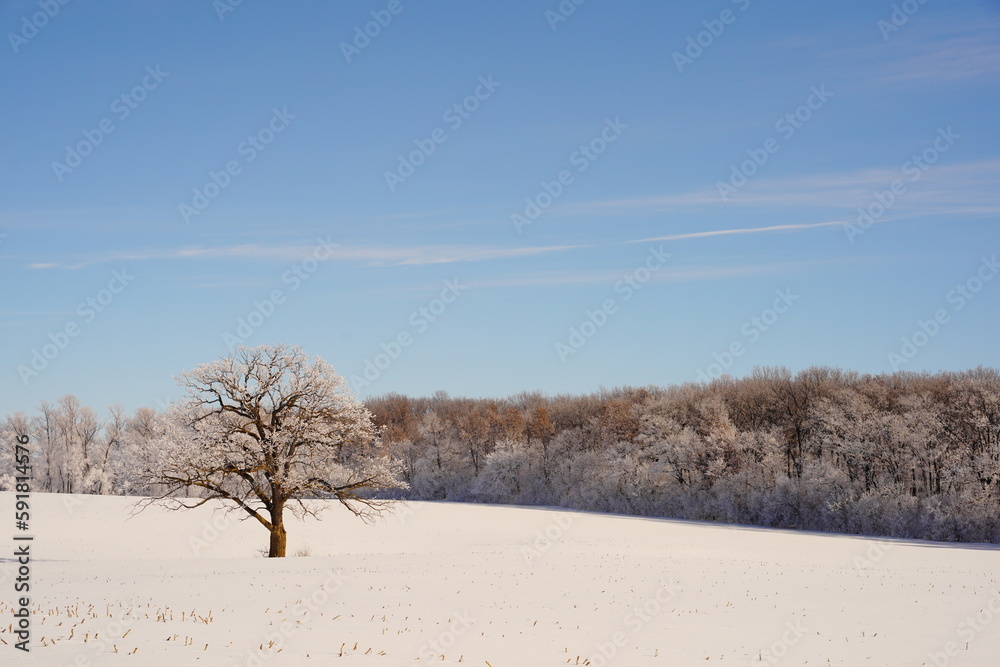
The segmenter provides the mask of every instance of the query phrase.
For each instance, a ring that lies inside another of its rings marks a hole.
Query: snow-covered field
[[[289,554],[307,549],[310,555],[269,560],[259,557],[267,535],[262,526],[205,508],[173,514],[155,507],[129,519],[130,498],[33,495],[32,650],[29,655],[13,649],[14,566],[5,552],[0,571],[0,664],[38,665],[379,665],[462,664],[499,667],[591,664],[631,667],[715,664],[838,665],[998,665],[1000,649],[1000,551],[993,547],[892,541],[508,507],[426,503],[400,504],[394,516],[368,526],[336,507],[317,520],[289,521]],[[13,494],[0,494],[0,516],[13,517]]]

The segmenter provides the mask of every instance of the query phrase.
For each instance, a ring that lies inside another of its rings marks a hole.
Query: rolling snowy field
[[[0,569],[0,665],[76,665],[381,665],[462,664],[498,667],[590,664],[632,667],[715,664],[732,665],[998,665],[1000,643],[1000,551],[993,547],[892,541],[532,509],[433,503],[400,504],[394,516],[368,526],[336,507],[317,520],[289,520],[289,554],[307,551],[311,555],[270,560],[259,557],[268,536],[262,526],[204,508],[175,514],[154,507],[130,519],[127,497],[33,495],[32,648],[30,655],[13,649],[14,566],[4,552]],[[0,516],[13,517],[13,495],[0,493]]]

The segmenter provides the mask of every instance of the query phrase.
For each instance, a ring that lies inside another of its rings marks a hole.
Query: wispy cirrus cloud
[[[877,85],[917,83],[923,84],[963,82],[980,79],[1000,77],[1000,16],[994,11],[967,11],[950,14],[936,14],[933,20],[922,20],[922,13],[918,12],[895,30],[887,30],[888,22],[884,22],[879,29],[883,36],[883,41],[866,49],[855,51],[854,57],[860,56],[865,67],[864,78]]]
[[[515,259],[565,251],[581,247],[573,245],[518,247],[505,247],[482,245],[439,245],[417,246],[361,245],[339,245],[325,238],[318,244],[273,245],[245,244],[226,246],[189,246],[180,248],[106,253],[105,255],[61,261],[47,261],[28,264],[31,269],[53,269],[76,270],[103,263],[127,261],[131,262],[161,260],[202,260],[239,259],[269,262],[297,262],[321,249],[325,258],[371,266],[417,266],[439,264],[482,262],[496,260]]]
[[[696,282],[748,276],[775,275],[821,270],[822,268],[878,261],[882,258],[860,257],[846,257],[842,258],[804,261],[743,263],[733,262],[722,264],[693,265],[666,267],[652,275],[652,282]],[[471,285],[477,288],[489,288],[559,286],[569,286],[587,284],[601,284],[609,286],[622,279],[630,271],[609,269],[598,271],[541,271],[511,276],[502,276],[471,281]]]
[[[1000,214],[1000,160],[988,160],[955,165],[935,164],[914,179],[916,166],[909,161],[921,151],[913,150],[914,156],[903,156],[898,166],[889,168],[871,168],[848,173],[821,174],[790,178],[754,180],[724,203],[715,189],[694,192],[609,200],[568,205],[552,210],[562,216],[598,215],[617,216],[689,213],[693,210],[733,210],[743,207],[758,210],[769,206],[779,212],[787,208],[844,210],[845,216],[853,213],[857,207],[871,202],[874,192],[885,190],[895,181],[902,180],[907,187],[906,195],[899,197],[893,211],[895,219],[944,213],[973,216]],[[788,226],[788,230],[836,224],[832,222]]]
[[[905,50],[902,56],[885,62],[870,73],[875,83],[914,83],[963,81],[985,78],[997,78],[1000,73],[1000,43],[994,35],[977,35],[954,38],[931,44],[924,44]]]
[[[671,213],[690,214],[717,211],[767,213],[792,221],[759,226],[687,231],[633,239],[621,238],[599,245],[623,245],[647,242],[681,242],[742,235],[807,232],[853,222],[859,207],[870,205],[875,192],[887,190],[893,182],[903,180],[907,187],[905,194],[897,198],[890,213],[877,219],[879,224],[946,214],[951,220],[1000,216],[1000,159],[949,165],[938,162],[913,181],[907,171],[907,157],[894,167],[865,169],[852,172],[754,180],[724,203],[714,190],[619,199],[564,205],[550,212],[565,217],[583,216],[646,217]],[[594,243],[529,246],[505,246],[482,244],[395,245],[385,244],[336,244],[327,238],[318,245],[326,245],[331,259],[366,267],[398,267],[511,260],[595,248]],[[36,270],[76,270],[103,263],[155,261],[236,260],[292,263],[308,257],[319,247],[316,242],[275,244],[251,243],[228,245],[203,245],[110,252],[87,256],[40,257],[27,267]]]
[[[789,232],[844,225],[844,220],[824,222],[776,225],[752,228],[740,228],[678,233],[667,235],[634,240],[628,243],[643,243],[661,241],[677,241],[725,236],[781,232]]]
[[[399,267],[509,260],[570,251],[655,242],[681,242],[739,235],[798,232],[843,225],[845,220],[692,231],[634,239],[624,239],[611,243],[506,248],[474,245],[406,246],[330,246],[329,260],[338,260],[368,267]],[[31,263],[27,268],[38,270],[76,270],[107,263],[154,261],[237,260],[276,263],[301,261],[313,254],[317,247],[308,245],[266,246],[252,243],[230,246],[208,247],[188,247],[144,252],[117,252],[98,257],[68,261],[51,261]],[[789,268],[789,263],[750,267],[698,268],[664,270],[659,278],[672,280],[705,279],[752,274],[773,269]],[[544,284],[604,281],[600,272],[563,273],[564,278],[553,278],[550,274],[542,279]],[[503,285],[535,284],[530,276],[504,279]]]
[[[410,266],[464,262],[478,262],[529,257],[545,254],[561,252],[586,247],[578,245],[567,245],[532,247],[515,247],[511,248],[474,245],[439,246],[409,247],[365,246],[343,248],[335,257],[359,261],[375,266]]]

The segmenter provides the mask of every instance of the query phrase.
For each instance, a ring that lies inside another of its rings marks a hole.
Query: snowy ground
[[[462,664],[499,667],[591,664],[629,667],[722,664],[749,665],[998,665],[1000,638],[1000,551],[992,547],[890,541],[519,508],[425,503],[402,504],[395,515],[371,527],[335,507],[319,521],[291,522],[289,553],[307,549],[312,555],[271,560],[259,557],[267,532],[257,524],[235,521],[208,508],[175,514],[154,508],[128,520],[130,498],[33,495],[32,650],[29,656],[12,648],[14,566],[5,557],[0,568],[0,664],[47,665],[379,665]],[[0,516],[13,517],[13,494],[0,494]]]

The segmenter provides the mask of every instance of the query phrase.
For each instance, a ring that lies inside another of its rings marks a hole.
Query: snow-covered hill
[[[630,667],[720,664],[727,665],[996,665],[1000,649],[1000,553],[996,547],[893,541],[509,507],[427,503],[402,504],[386,520],[368,526],[335,506],[319,520],[289,522],[289,554],[307,550],[308,556],[269,560],[258,556],[268,537],[262,526],[205,508],[171,513],[155,507],[129,519],[131,498],[33,495],[32,646],[30,656],[13,649],[14,565],[6,548],[0,570],[0,664],[47,665],[377,665],[462,664],[499,667],[591,664]],[[13,494],[0,494],[0,517],[14,519]]]

